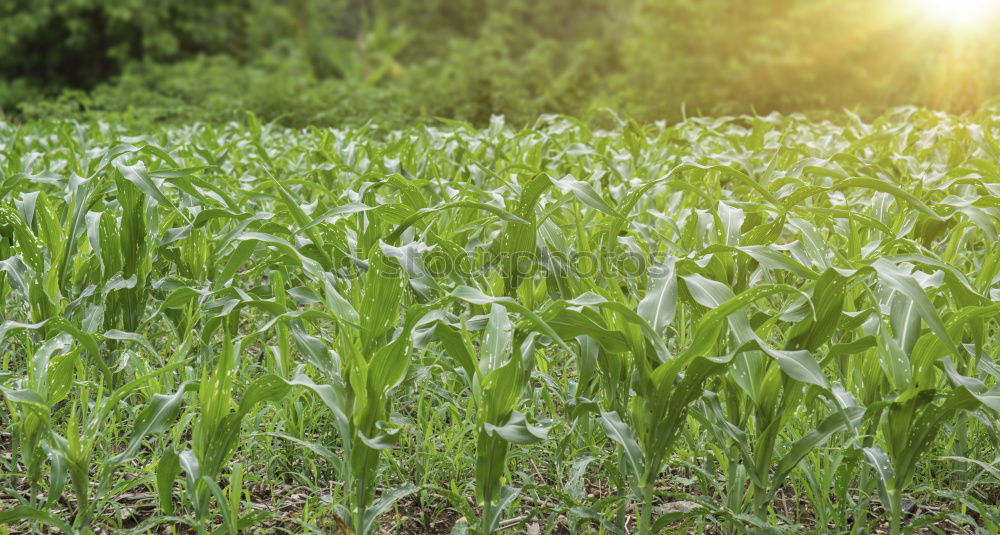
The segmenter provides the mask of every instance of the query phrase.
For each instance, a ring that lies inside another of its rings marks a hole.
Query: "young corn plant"
[[[198,391],[198,412],[191,429],[191,448],[178,453],[167,452],[168,460],[157,464],[157,484],[161,504],[169,503],[173,480],[183,471],[187,482],[187,492],[197,519],[196,528],[200,533],[208,532],[210,523],[214,517],[209,508],[211,498],[215,498],[223,517],[223,525],[226,532],[233,534],[252,525],[258,518],[254,515],[240,515],[241,493],[231,489],[228,498],[219,486],[219,481],[240,444],[241,430],[245,417],[260,403],[274,403],[280,401],[289,391],[289,385],[277,375],[265,375],[251,382],[244,390],[239,402],[235,401],[237,358],[243,353],[244,347],[240,340],[234,340],[227,325],[223,329],[222,351],[209,368],[206,358],[200,382],[196,384]],[[239,479],[242,467],[234,465],[229,477]],[[184,389],[175,394],[173,403],[177,403]]]
[[[488,316],[477,351],[470,333],[464,326],[438,322],[433,330],[445,350],[462,368],[471,385],[471,392],[477,416],[475,491],[476,502],[481,508],[479,533],[493,534],[499,527],[503,511],[517,498],[518,490],[503,484],[507,467],[507,459],[511,445],[529,445],[545,439],[547,435],[546,429],[531,425],[524,414],[517,410],[529,375],[523,354],[534,351],[534,337],[515,328],[504,305],[468,288],[458,294],[474,301],[491,300]]]
[[[95,449],[104,439],[104,430],[118,405],[157,379],[181,368],[184,362],[164,367],[128,382],[107,395],[102,386],[97,386],[93,403],[88,406],[71,405],[65,427],[61,430],[51,427],[52,407],[62,402],[73,392],[80,350],[69,350],[68,336],[52,338],[36,352],[32,360],[32,373],[22,388],[16,390],[0,389],[10,403],[22,408],[18,432],[23,457],[33,489],[39,484],[43,461],[49,462],[49,487],[46,505],[51,506],[62,496],[68,476],[74,492],[75,514],[71,526],[46,517],[40,519],[68,532],[87,531],[106,499],[116,468],[136,455],[145,437],[163,430],[172,423],[188,383],[183,384],[176,393],[168,395],[154,394],[145,408],[138,412],[131,438],[122,453],[95,459]],[[39,508],[33,497],[37,494],[33,490],[29,500],[19,514],[28,519],[38,519]],[[91,387],[85,384],[79,390],[88,399]]]
[[[338,510],[341,521],[355,534],[366,535],[376,530],[376,519],[397,501],[417,489],[408,484],[384,493],[376,500],[380,453],[397,443],[399,430],[391,421],[391,393],[405,378],[412,351],[411,333],[418,319],[434,305],[413,305],[403,318],[399,318],[397,306],[404,295],[404,272],[392,263],[377,247],[370,253],[368,269],[362,282],[351,286],[348,294],[356,300],[352,303],[337,291],[334,279],[327,278],[324,290],[331,316],[337,323],[336,351],[331,351],[322,340],[307,333],[301,323],[292,325],[290,332],[300,352],[323,379],[318,383],[306,375],[300,375],[285,384],[310,390],[331,411],[335,428],[341,440],[342,458],[323,445],[283,436],[323,456],[337,468],[346,490],[347,506]]]
[[[870,444],[863,449],[878,481],[880,494],[889,518],[891,533],[901,533],[904,512],[902,507],[903,493],[912,480],[920,462],[948,422],[957,421],[963,413],[979,410],[995,413],[1000,410],[1000,388],[990,388],[982,379],[963,375],[977,370],[984,341],[983,320],[996,320],[1000,312],[1000,307],[980,297],[978,305],[971,304],[942,317],[927,294],[934,284],[919,271],[908,272],[904,267],[879,258],[873,265],[881,288],[885,290],[889,301],[889,326],[880,325],[878,354],[888,391],[872,418],[880,430],[881,444]],[[972,341],[969,345],[958,346],[953,342],[964,338]]]

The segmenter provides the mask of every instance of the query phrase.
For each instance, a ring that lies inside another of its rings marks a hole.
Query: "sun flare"
[[[975,25],[996,13],[1000,0],[918,0],[919,5],[926,15],[936,21],[958,26],[968,26]]]

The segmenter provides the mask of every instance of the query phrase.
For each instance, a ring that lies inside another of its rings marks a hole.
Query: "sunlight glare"
[[[938,22],[959,26],[970,26],[979,23],[994,13],[1000,1],[996,0],[918,0],[918,3],[926,15]]]

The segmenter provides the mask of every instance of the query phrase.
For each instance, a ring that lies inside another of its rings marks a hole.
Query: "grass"
[[[666,533],[994,533],[1000,526],[998,319],[1000,315],[1000,148],[996,110],[960,117],[905,107],[868,123],[846,114],[831,122],[794,116],[728,117],[594,130],[568,117],[543,117],[531,128],[514,131],[497,118],[484,130],[457,123],[412,129],[284,129],[256,121],[135,132],[100,121],[0,124],[0,394],[0,530],[77,533]]]

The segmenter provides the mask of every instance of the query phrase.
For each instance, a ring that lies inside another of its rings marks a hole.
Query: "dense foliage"
[[[485,130],[461,125],[390,130],[372,128],[288,130],[256,121],[132,132],[104,122],[0,124],[0,396],[0,520],[19,529],[51,524],[66,533],[118,530],[148,532],[170,523],[204,532],[489,533],[503,527],[538,533],[769,532],[866,533],[920,529],[990,533],[1000,530],[999,340],[1000,332],[1000,115],[988,109],[966,119],[906,107],[868,124],[851,115],[823,123],[782,116],[692,119],[675,126],[624,123],[605,131],[551,115],[520,131],[495,118]]]
[[[91,87],[118,73],[125,64],[139,60],[165,61],[179,59],[197,52],[234,52],[239,50],[239,43],[229,41],[237,33],[247,2],[238,0],[215,2],[198,2],[179,0],[144,2],[129,0],[76,0],[69,2],[57,0],[3,0],[0,4],[0,24],[4,32],[0,47],[0,70],[7,79],[18,79],[34,87]]]
[[[486,125],[491,114],[504,114],[512,124],[529,124],[541,113],[569,113],[596,121],[608,120],[605,108],[642,120],[679,120],[685,115],[855,108],[867,114],[893,105],[918,104],[957,111],[971,110],[1000,92],[997,16],[974,29],[935,25],[908,0],[772,0],[748,2],[723,0],[338,0],[112,1],[1,0],[0,5],[0,109],[17,117],[65,116],[85,111],[103,116],[110,112],[149,121],[240,120],[245,110],[289,126],[377,123],[404,126],[420,118],[445,117]]]

